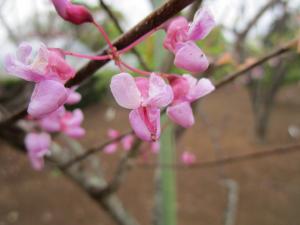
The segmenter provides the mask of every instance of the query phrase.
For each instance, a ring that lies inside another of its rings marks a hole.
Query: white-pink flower
[[[130,123],[136,135],[143,140],[148,141],[154,141],[158,139],[160,135],[160,108],[167,106],[173,99],[173,93],[171,88],[161,77],[154,73],[151,74],[149,78],[133,78],[130,74],[124,73],[120,73],[112,78],[110,86],[113,95],[118,104],[123,107],[132,110],[129,115]]]
[[[172,121],[186,128],[187,128],[193,125],[195,121],[191,105],[192,102],[210,93],[216,89],[209,79],[205,78],[201,78],[199,81],[191,75],[184,75],[182,76],[172,75],[168,77],[168,78],[174,94],[174,98],[171,104],[167,109],[167,114]]]
[[[41,170],[44,166],[44,156],[49,153],[49,149],[51,142],[51,138],[49,134],[45,133],[30,133],[26,135],[25,140],[25,146],[27,150],[28,154],[28,156],[34,169],[39,170]]]
[[[205,71],[209,67],[209,63],[205,55],[200,48],[196,45],[195,41],[202,40],[208,35],[215,25],[215,22],[212,14],[209,9],[205,8],[201,8],[195,13],[194,20],[190,23],[183,17],[177,17],[169,22],[167,23],[166,30],[167,34],[163,46],[175,54],[175,58],[174,63],[177,67],[187,70],[191,72],[201,72]]]
[[[66,62],[59,50],[53,49],[48,49],[43,43],[35,56],[31,47],[28,43],[22,43],[19,47],[16,56],[8,55],[5,59],[5,67],[7,72],[28,81],[35,82],[36,84],[28,108],[28,113],[35,118],[39,118],[55,111],[67,101],[69,95],[69,91],[64,85],[65,82],[74,76],[75,72]]]
[[[72,112],[66,111],[64,107],[60,107],[59,109],[52,113],[44,117],[39,120],[39,124],[42,129],[48,132],[62,132],[69,136],[69,137],[76,138],[80,138],[84,136],[85,134],[85,129],[81,127],[82,121],[83,123],[84,116],[81,110],[80,109],[76,109]]]

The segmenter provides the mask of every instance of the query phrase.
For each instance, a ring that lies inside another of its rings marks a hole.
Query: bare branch
[[[103,151],[105,147],[112,143],[120,141],[123,138],[128,135],[133,134],[132,130],[131,132],[128,132],[121,135],[116,138],[110,140],[106,142],[100,146],[91,148],[84,153],[81,154],[60,166],[59,165],[60,169],[65,170],[77,163],[98,152],[99,152]]]
[[[256,151],[251,153],[240,155],[238,155],[217,160],[196,163],[192,165],[187,166],[182,164],[166,165],[168,164],[160,165],[158,166],[177,169],[194,169],[215,168],[216,166],[225,165],[229,165],[242,162],[265,158],[277,155],[281,155],[293,153],[298,152],[300,151],[300,143],[296,143],[298,144],[291,144],[283,146],[279,146],[272,148],[264,150]],[[152,164],[136,164],[138,167],[146,169],[155,169],[158,165],[154,163]]]
[[[242,69],[232,74],[228,75],[222,80],[216,84],[216,88],[218,89],[223,86],[231,82],[240,76],[248,72],[258,66],[264,63],[273,58],[275,58],[291,50],[295,47],[297,46],[298,40],[299,39],[297,39],[290,42],[286,45],[264,56],[257,60],[253,63]]]

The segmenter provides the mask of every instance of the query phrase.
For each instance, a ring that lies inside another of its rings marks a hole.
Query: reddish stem
[[[124,48],[118,51],[120,55],[121,54],[125,53],[127,52],[143,41],[149,36],[151,35],[161,28],[163,26],[160,26],[150,31],[135,41],[131,43],[131,44]]]
[[[138,73],[142,75],[146,75],[147,76],[151,74],[152,72],[141,70],[133,67],[120,60],[119,63],[120,61],[120,65],[122,65],[129,70],[133,72]]]
[[[103,36],[105,40],[109,46],[109,47],[113,53],[115,50],[115,49],[111,41],[110,40],[110,39],[108,35],[105,31],[101,25],[100,25],[95,21],[93,21],[93,23],[99,31]]]
[[[75,57],[88,59],[93,60],[106,60],[111,59],[111,56],[109,55],[93,56],[83,54],[67,51],[63,51],[64,55],[74,56]]]

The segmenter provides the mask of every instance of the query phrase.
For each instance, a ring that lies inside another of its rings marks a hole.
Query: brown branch
[[[231,82],[240,76],[248,72],[258,66],[264,63],[273,58],[275,58],[291,50],[295,47],[297,46],[298,40],[299,39],[297,39],[290,42],[286,45],[264,56],[257,60],[253,63],[242,69],[232,74],[228,75],[222,80],[215,85],[217,89],[218,89],[227,84]]]
[[[131,149],[125,155],[120,161],[117,167],[117,169],[113,177],[111,182],[107,185],[107,187],[100,191],[97,195],[97,196],[101,198],[113,194],[111,193],[115,193],[118,190],[125,178],[125,176],[127,172],[130,167],[130,163],[131,159],[135,158],[139,152],[141,143],[142,143],[141,140],[137,139],[136,139]]]
[[[127,32],[119,37],[113,44],[118,50],[120,50],[128,46],[132,43],[162,24],[175,15],[187,6],[197,0],[169,0],[164,4],[156,10],[154,11],[143,20]],[[84,66],[77,72],[75,77],[65,84],[68,88],[79,84],[85,80],[90,77],[99,69],[109,62],[109,60],[105,60],[103,61],[91,61]],[[2,119],[0,123],[4,123],[6,122],[10,123],[22,118],[26,115],[26,108],[21,108],[18,112]],[[107,48],[106,48],[98,55],[107,55]]]
[[[100,4],[104,10],[110,18],[114,24],[115,26],[122,35],[124,32],[124,31],[119,22],[117,18],[114,14],[112,10],[110,8],[104,1],[105,0],[99,0],[100,2]],[[141,55],[136,48],[133,48],[131,51],[136,57],[141,65],[145,70],[150,71],[150,69],[146,63]]]
[[[238,155],[217,160],[196,163],[192,165],[187,166],[183,164],[179,164],[169,165],[167,164],[159,165],[155,163],[151,164],[136,164],[138,167],[146,169],[154,169],[158,166],[169,168],[178,169],[197,169],[210,168],[214,168],[217,166],[230,165],[232,164],[259,159],[273,156],[277,155],[281,155],[298,152],[300,151],[300,143],[296,143],[298,144],[293,144],[282,146],[272,148],[241,155]]]
[[[103,151],[105,147],[112,143],[120,141],[123,138],[128,135],[133,134],[133,132],[131,131],[126,133],[125,133],[121,135],[116,138],[110,140],[99,146],[91,148],[84,153],[75,157],[69,161],[60,166],[59,166],[61,170],[65,170],[69,168],[75,164],[81,161],[98,152],[99,152]]]

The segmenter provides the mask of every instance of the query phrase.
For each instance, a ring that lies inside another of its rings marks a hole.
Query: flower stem
[[[120,64],[122,65],[129,70],[133,72],[138,73],[142,75],[146,75],[147,76],[151,74],[152,72],[141,70],[137,68],[135,68],[131,66],[120,60]]]
[[[88,59],[93,60],[106,60],[111,59],[111,56],[109,55],[93,56],[83,54],[67,51],[63,51],[64,55],[74,56],[75,57]]]
[[[95,21],[93,21],[93,23],[99,31],[103,36],[109,47],[112,52],[116,51],[115,50],[114,46],[113,45],[110,40],[109,36],[108,35],[105,31],[102,26]]]

